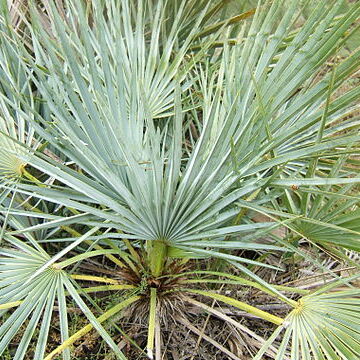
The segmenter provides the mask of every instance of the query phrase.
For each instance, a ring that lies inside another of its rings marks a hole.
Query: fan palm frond
[[[45,353],[48,342],[49,330],[55,315],[55,306],[58,306],[59,315],[59,323],[61,342],[69,345],[85,333],[75,334],[70,338],[69,332],[67,303],[66,296],[70,296],[75,303],[89,320],[88,331],[95,328],[112,349],[119,359],[126,359],[101,323],[110,316],[106,315],[97,319],[79,294],[83,294],[76,283],[63,268],[70,262],[61,265],[53,264],[40,273],[39,269],[49,262],[50,257],[37,243],[35,248],[12,236],[5,235],[6,247],[0,248],[0,317],[2,321],[0,329],[0,355],[4,352],[11,341],[18,333],[22,337],[13,358],[13,359],[20,360],[25,358],[30,343],[36,342],[34,358],[39,359],[51,359],[54,355],[45,357]],[[139,299],[139,296],[127,296],[123,307],[118,305],[108,311],[113,315],[124,307]],[[70,360],[69,349],[63,348],[63,359]]]
[[[276,339],[283,330],[282,339],[276,357],[277,360],[285,359],[289,357],[293,360],[299,359],[332,360],[336,360],[340,359],[344,360],[357,359],[360,355],[360,344],[359,340],[360,336],[359,321],[360,290],[348,290],[324,293],[320,290],[299,300],[298,305],[288,316],[283,325],[278,328],[259,352],[254,358],[254,360],[260,360],[266,350]]]
[[[22,104],[23,100],[29,106],[35,110],[39,110],[39,102],[36,95],[32,89],[32,85],[18,55],[14,50],[11,44],[13,41],[11,31],[8,30],[3,19],[0,26],[1,31],[3,35],[0,40],[0,76],[1,80],[0,93],[0,181],[5,179],[10,180],[15,180],[22,176],[23,170],[27,163],[26,159],[35,148],[39,147],[39,142],[35,135],[30,122],[26,121],[26,117],[31,115],[25,115]],[[21,144],[25,144],[29,147],[30,151],[24,148]]]

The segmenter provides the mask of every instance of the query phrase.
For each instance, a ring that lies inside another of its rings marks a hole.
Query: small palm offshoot
[[[107,329],[110,323],[120,334],[124,331],[112,320],[125,308],[142,306],[147,315],[148,329],[146,352],[149,358],[161,359],[160,323],[188,302],[231,323],[230,318],[206,305],[204,299],[222,302],[279,326],[268,340],[260,338],[256,360],[266,356],[278,359],[355,359],[360,353],[358,318],[359,292],[355,290],[333,291],[329,286],[310,294],[307,290],[269,284],[256,273],[257,268],[280,269],[266,261],[267,254],[285,252],[300,255],[322,270],[328,270],[299,245],[304,242],[324,249],[348,262],[344,248],[359,251],[359,227],[356,218],[348,214],[349,210],[358,210],[358,161],[354,158],[360,143],[357,113],[360,88],[356,87],[335,97],[336,92],[359,67],[360,50],[354,51],[326,75],[316,76],[326,62],[335,55],[351,34],[351,27],[360,15],[360,4],[354,4],[349,11],[341,15],[342,1],[319,2],[304,24],[295,30],[298,2],[277,0],[261,3],[255,10],[224,20],[225,2],[184,1],[173,3],[136,1],[84,2],[68,0],[64,7],[53,2],[31,3],[21,16],[23,27],[20,34],[14,31],[6,6],[2,11],[1,43],[8,49],[2,53],[1,74],[0,144],[11,144],[0,161],[2,186],[1,211],[3,246],[0,251],[0,315],[4,320],[0,328],[0,355],[4,352],[16,334],[21,332],[21,340],[13,358],[22,360],[39,327],[34,358],[50,360],[61,353],[64,360],[71,359],[69,347],[94,328],[119,359],[126,359]],[[232,284],[257,289],[289,305],[293,310],[285,317],[274,315],[240,300],[203,287],[203,283]],[[73,334],[69,333],[67,309],[70,302],[79,307],[90,322]],[[55,305],[59,310],[61,343],[46,355],[49,331]],[[227,263],[230,272],[196,269],[194,263],[217,258]],[[116,305],[102,310],[95,300],[96,291],[120,294]],[[235,250],[247,250],[263,255],[257,259],[251,259]],[[274,230],[280,226],[287,228],[287,235],[281,238]],[[231,358],[239,358],[217,343],[212,343]],[[253,212],[266,215],[266,221],[255,222]],[[16,55],[16,68],[9,69],[10,54]],[[350,287],[354,277],[334,283]],[[340,310],[330,319],[325,306]],[[272,343],[283,333],[278,349]],[[104,258],[103,264],[92,265],[96,258]],[[26,180],[19,181],[27,163]],[[228,39],[228,33],[236,33],[236,39]],[[338,229],[344,241],[335,236]],[[16,179],[16,194],[11,194]]]

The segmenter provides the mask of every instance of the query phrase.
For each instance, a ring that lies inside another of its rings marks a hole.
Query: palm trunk
[[[147,247],[148,261],[151,274],[154,278],[161,276],[163,272],[166,260],[168,247],[164,241],[160,240],[152,240],[147,242]]]

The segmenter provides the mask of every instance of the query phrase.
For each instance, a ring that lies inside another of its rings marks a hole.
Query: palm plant
[[[354,4],[348,12],[338,16],[343,1],[319,2],[302,27],[295,30],[297,1],[275,1],[260,3],[255,10],[229,19],[222,18],[222,2],[189,2],[101,1],[85,2],[67,0],[62,8],[51,2],[44,2],[44,8],[32,2],[25,12],[18,13],[23,25],[21,33],[15,31],[5,5],[2,12],[1,42],[6,45],[1,55],[1,136],[3,168],[15,170],[2,172],[1,217],[3,221],[0,267],[0,354],[4,352],[19,331],[22,337],[12,358],[24,360],[28,348],[37,338],[33,358],[50,360],[61,353],[64,360],[71,359],[70,346],[92,329],[96,330],[119,359],[126,359],[106,327],[106,322],[122,333],[114,319],[125,307],[145,305],[148,330],[146,351],[149,358],[161,359],[160,325],[180,303],[188,302],[230,322],[234,320],[206,305],[206,298],[226,303],[279,326],[253,357],[260,360],[264,355],[277,359],[355,359],[360,356],[359,291],[351,286],[357,275],[340,280],[336,273],[331,273],[331,284],[311,292],[296,288],[270,284],[255,272],[257,268],[280,269],[267,261],[266,254],[297,253],[323,270],[328,270],[300,247],[303,242],[322,248],[358,268],[357,264],[348,259],[344,249],[359,251],[359,221],[350,211],[358,212],[358,177],[359,121],[355,114],[359,109],[360,87],[354,87],[338,96],[338,90],[359,67],[360,50],[356,50],[323,76],[317,76],[351,35],[351,26],[360,16],[360,4]],[[203,283],[228,283],[258,289],[293,308],[285,318],[269,313],[243,301],[203,287]],[[46,355],[48,336],[55,306],[59,312],[61,344]],[[89,324],[70,335],[67,308],[70,302],[82,311]],[[227,263],[229,271],[197,270],[192,266],[197,259],[219,259]],[[101,309],[92,293],[113,292],[118,299],[113,307]],[[85,271],[92,258],[105,258],[107,266],[91,275]],[[251,259],[235,250],[250,250],[263,255],[257,259]],[[229,41],[229,25],[238,22],[236,40]],[[284,239],[273,232],[277,227],[287,227],[288,234]],[[266,221],[254,221],[253,212],[267,215]],[[284,329],[284,335],[277,350],[272,344]],[[234,359],[239,357],[225,349],[227,356]],[[340,285],[347,288],[334,291]]]

